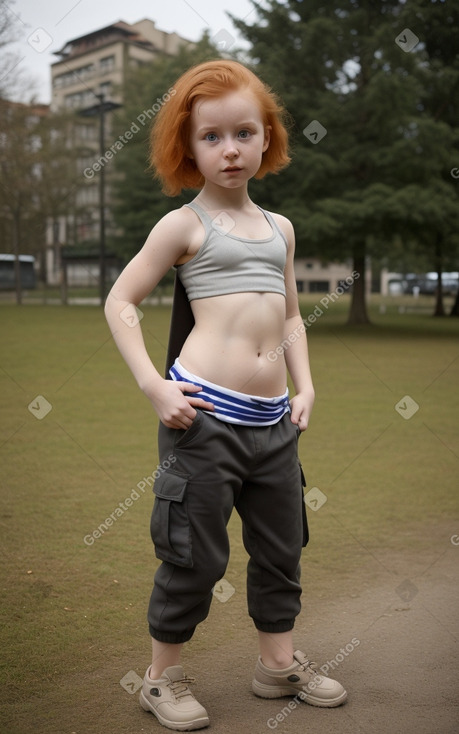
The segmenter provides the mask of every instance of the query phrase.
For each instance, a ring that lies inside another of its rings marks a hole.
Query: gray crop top
[[[205,229],[205,238],[199,250],[188,262],[177,266],[178,275],[186,291],[189,301],[202,298],[241,292],[273,292],[285,296],[284,270],[287,253],[287,240],[269,213],[260,208],[271,226],[272,234],[269,238],[250,240],[225,233],[225,214],[213,220],[197,203],[191,202],[187,206],[194,210],[199,217]]]

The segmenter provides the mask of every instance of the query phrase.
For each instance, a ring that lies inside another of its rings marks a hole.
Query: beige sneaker
[[[195,681],[185,676],[182,666],[178,665],[169,667],[164,670],[160,679],[156,680],[149,679],[149,668],[146,672],[139,700],[143,710],[152,712],[163,726],[178,731],[187,731],[203,728],[209,726],[209,718],[206,711],[195,698],[187,685]]]
[[[318,673],[314,667],[315,663],[311,663],[301,651],[295,651],[294,656],[294,663],[286,669],[279,670],[267,668],[262,662],[260,657],[258,660],[252,685],[253,692],[258,696],[265,698],[275,698],[292,695],[297,695],[299,699],[316,706],[327,707],[337,707],[347,699],[347,693],[340,683]]]

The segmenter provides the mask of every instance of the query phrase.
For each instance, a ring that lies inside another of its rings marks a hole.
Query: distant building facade
[[[68,285],[92,285],[97,282],[98,264],[95,255],[100,229],[100,193],[97,172],[101,170],[97,163],[100,158],[99,119],[97,110],[101,103],[101,94],[105,102],[104,107],[108,110],[105,115],[106,141],[111,142],[110,134],[112,113],[110,109],[123,104],[122,89],[129,70],[162,57],[176,55],[181,47],[192,43],[175,33],[168,33],[157,28],[153,20],[144,19],[132,25],[121,21],[68,41],[55,55],[60,58],[51,67],[52,98],[51,113],[74,111],[75,115],[70,145],[75,159],[77,186],[67,214],[58,217],[58,221],[50,220],[47,229],[47,270],[49,283],[57,282],[61,272],[61,255],[70,253],[80,258],[80,265],[72,256],[67,273]],[[111,209],[112,194],[110,166],[106,166],[104,222],[107,237],[116,232]]]
[[[297,287],[299,293],[329,293],[333,292],[344,283],[347,291],[349,287],[349,282],[345,280],[351,276],[353,270],[352,261],[341,263],[334,262],[324,263],[318,259],[312,258],[299,258],[295,259],[295,275]],[[371,280],[371,269],[367,266],[366,283],[367,292],[370,292]]]
[[[2,278],[1,288],[8,287],[8,279],[13,255],[26,257],[20,264],[21,274],[31,271],[30,258],[25,254],[33,252],[41,255],[44,247],[42,211],[44,207],[42,182],[43,176],[43,150],[46,146],[48,134],[49,105],[37,103],[26,104],[0,98],[0,180],[2,184],[0,191],[0,243]],[[24,287],[30,287],[30,279],[23,278]],[[9,285],[15,285],[15,279]]]

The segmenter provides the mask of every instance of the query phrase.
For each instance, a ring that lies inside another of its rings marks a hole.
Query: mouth
[[[224,172],[236,172],[242,170],[240,167],[234,166],[230,166],[226,168],[225,167]]]

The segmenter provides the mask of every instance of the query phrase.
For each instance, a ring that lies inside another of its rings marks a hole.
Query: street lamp
[[[105,225],[105,166],[101,164],[99,175],[99,278],[100,300],[102,306],[105,301],[106,267],[106,248]],[[105,151],[105,113],[121,107],[120,104],[105,100],[105,92],[96,93],[92,92],[99,102],[98,104],[91,107],[79,110],[79,114],[86,117],[90,117],[99,116],[99,149],[100,157],[103,158]]]

